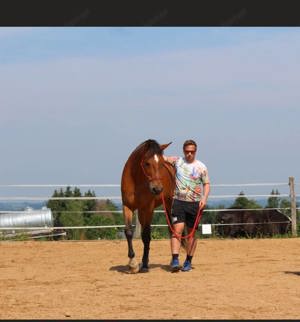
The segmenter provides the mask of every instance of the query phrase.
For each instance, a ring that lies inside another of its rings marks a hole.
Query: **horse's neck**
[[[141,163],[143,159],[143,155],[140,150],[137,150],[133,151],[128,160],[125,166],[125,167],[124,171],[126,176],[132,180],[134,182],[136,177],[141,176],[139,175],[143,172],[142,171]]]
[[[173,166],[169,163],[168,162],[164,162],[164,164],[163,164],[165,168],[166,168],[168,172],[171,176],[172,177],[176,176],[175,175],[175,170],[174,166]]]

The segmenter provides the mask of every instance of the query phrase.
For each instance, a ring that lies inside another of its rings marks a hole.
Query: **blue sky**
[[[182,154],[182,142],[189,137],[198,141],[199,149],[197,157],[207,165],[213,183],[287,182],[290,175],[300,182],[299,151],[300,133],[299,128],[300,28],[177,27],[104,28],[100,27],[4,28],[0,30],[0,78],[1,94],[0,145],[1,155],[0,180],[2,184],[50,184],[119,183],[123,166],[128,156],[137,145],[148,138],[156,139],[160,143],[173,142],[164,153],[172,155]]]

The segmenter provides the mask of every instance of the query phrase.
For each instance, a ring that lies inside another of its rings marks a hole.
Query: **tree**
[[[280,209],[281,207],[280,211],[286,215],[289,216],[291,216],[291,204],[289,200],[284,198],[280,200]]]
[[[68,206],[67,210],[61,212],[60,217],[60,221],[62,225],[67,227],[68,226],[72,227],[77,226],[84,226],[84,219],[83,214],[78,203],[70,202]],[[74,240],[85,239],[85,230],[79,229],[68,229],[67,232],[68,239]]]
[[[92,210],[99,211],[106,211],[99,213],[93,213],[85,217],[85,221],[86,225],[91,226],[99,226],[118,225],[123,224],[123,217],[118,213],[114,213],[119,209],[111,200],[107,199],[105,200],[98,200],[94,202],[94,209]],[[86,237],[89,239],[114,239],[118,238],[119,230],[118,228],[102,228],[98,229],[94,228],[86,229]]]
[[[262,208],[256,201],[246,198],[244,193],[242,190],[239,194],[239,197],[236,198],[234,202],[229,208],[236,209],[257,209]]]
[[[114,239],[118,238],[118,228],[91,228],[86,230],[86,235],[87,239]],[[88,225],[91,226],[106,226],[115,225],[115,223],[112,218],[105,216],[102,215],[104,214],[94,214],[89,218]]]
[[[266,208],[277,208],[279,207],[280,199],[279,197],[272,197],[275,196],[281,195],[280,194],[279,192],[276,188],[276,192],[274,189],[272,189],[271,194],[273,196],[270,197],[268,199]]]
[[[51,209],[54,215],[54,226],[71,226],[69,227],[77,226],[81,226],[85,225],[85,211],[89,211],[94,210],[95,203],[91,200],[81,200],[67,199],[73,197],[77,198],[83,196],[79,188],[75,187],[73,191],[69,185],[65,191],[61,188],[59,192],[56,189],[51,197],[61,197],[66,199],[58,200],[52,199],[47,202],[47,207]],[[68,239],[85,239],[85,230],[83,229],[78,230],[74,229],[68,229],[67,232]],[[95,196],[94,192],[89,191],[85,195],[91,196]]]
[[[66,210],[66,205],[65,200],[58,200],[52,199],[47,202],[46,206],[52,210],[54,219],[54,226],[62,226],[62,224],[60,220],[61,211]],[[60,198],[65,196],[64,193],[62,189],[59,190],[61,191],[54,190],[54,192],[52,196],[54,198]]]
[[[91,212],[96,210],[97,206],[97,201],[94,199],[86,199],[88,200],[84,200],[83,208],[84,212],[84,216],[87,221],[91,216]],[[96,197],[95,192],[88,190],[84,195],[84,197]]]

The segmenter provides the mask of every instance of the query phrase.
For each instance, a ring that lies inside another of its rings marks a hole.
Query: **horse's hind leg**
[[[135,259],[135,253],[134,253],[132,241],[133,237],[133,230],[132,221],[133,211],[126,206],[123,206],[123,212],[125,224],[125,235],[127,240],[128,246],[129,267],[131,273],[137,273],[139,270],[139,266]]]

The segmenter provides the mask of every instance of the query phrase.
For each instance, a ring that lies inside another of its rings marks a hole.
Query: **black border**
[[[138,1],[124,0],[50,0],[2,0],[0,4],[0,26],[101,26],[109,26],[113,27],[122,26],[139,26],[143,27],[164,26],[220,26],[224,27],[235,26],[257,27],[288,26],[300,26],[300,16],[298,8],[299,0],[274,1],[264,0],[259,1],[255,0],[200,0],[172,1],[156,0],[148,1],[142,0]],[[90,320],[91,321],[144,321],[142,320],[100,320]],[[258,319],[257,321],[278,321],[276,320],[264,320]],[[61,321],[59,320],[42,319],[46,321]],[[80,321],[75,319],[68,319],[68,321]],[[283,321],[300,321],[298,320],[279,320]],[[213,320],[197,320],[201,321],[215,321]],[[160,321],[156,320],[145,320],[150,321]]]
[[[299,1],[295,0],[276,1],[264,0],[194,0],[179,1],[175,0],[154,0],[150,1],[142,0],[138,1],[126,0],[41,0],[2,0],[0,4],[0,26],[146,26],[245,26],[300,26]]]

